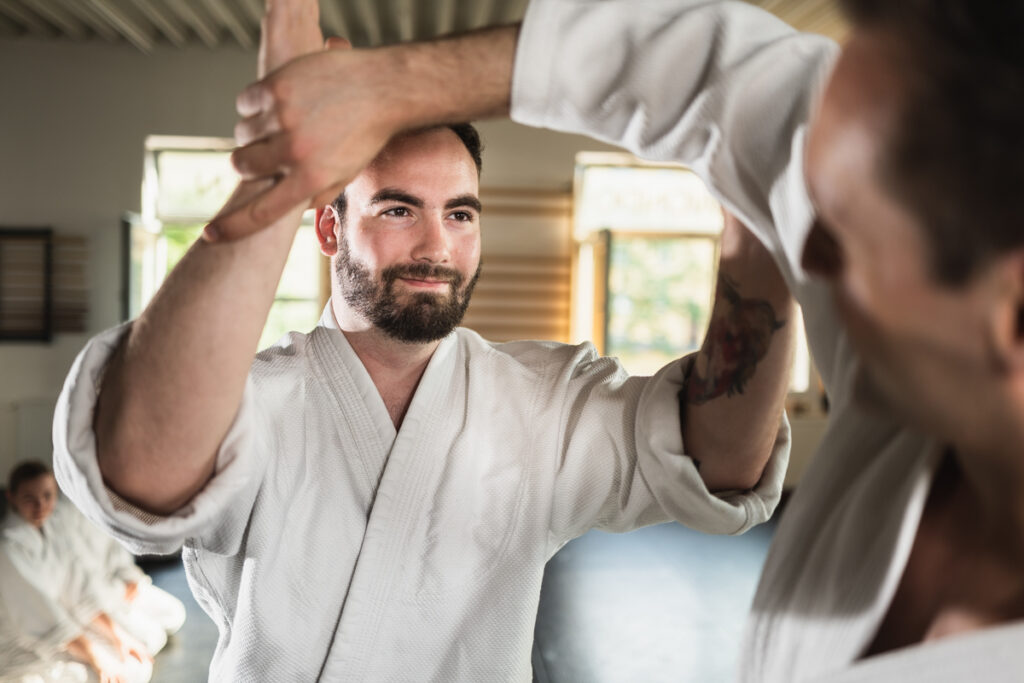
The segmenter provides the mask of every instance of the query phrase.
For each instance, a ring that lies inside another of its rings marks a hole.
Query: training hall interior
[[[91,336],[136,316],[236,183],[229,162],[237,92],[254,79],[262,0],[3,0],[0,4],[0,469],[4,477],[21,460],[50,460],[54,404],[74,358]],[[463,324],[491,340],[534,339],[594,343],[601,353],[619,357],[631,373],[646,374],[699,346],[708,320],[722,219],[719,206],[695,176],[683,168],[647,162],[588,138],[532,129],[502,119],[478,124],[485,146],[482,178],[483,272]],[[749,606],[774,524],[770,522],[741,537],[709,537],[670,523],[616,536],[594,530],[561,549],[546,569],[535,634],[533,664],[535,681],[716,681],[731,680],[745,612]],[[527,0],[319,0],[324,35],[346,35],[356,47],[380,45],[519,20],[527,9]],[[271,344],[286,331],[312,329],[329,295],[329,262],[319,253],[308,211],[291,252],[261,344]],[[216,641],[216,628],[190,596],[179,557],[138,559],[158,584],[185,602],[188,620],[155,659],[153,681],[203,681]],[[794,441],[786,489],[796,488],[825,426],[827,402],[804,343],[800,343],[788,405]],[[844,23],[828,0],[758,0],[759,4],[801,29],[842,39]]]

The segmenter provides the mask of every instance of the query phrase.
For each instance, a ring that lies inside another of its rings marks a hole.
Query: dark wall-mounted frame
[[[53,334],[53,231],[49,228],[22,228],[0,227],[0,342],[51,341]]]

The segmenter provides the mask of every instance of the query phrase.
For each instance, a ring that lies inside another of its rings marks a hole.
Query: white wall
[[[88,335],[58,335],[52,344],[0,344],[0,480],[15,461],[15,405],[54,400],[75,355],[90,335],[117,323],[120,310],[120,253],[119,218],[125,210],[139,211],[144,139],[148,134],[230,136],[235,120],[234,95],[255,76],[255,55],[239,49],[162,48],[147,56],[127,46],[0,40],[0,226],[51,226],[59,233],[88,235],[90,252]],[[486,144],[484,186],[568,189],[571,183],[574,157],[578,150],[609,148],[583,138],[533,130],[503,120],[480,126]],[[31,436],[32,443],[47,444],[47,434]]]

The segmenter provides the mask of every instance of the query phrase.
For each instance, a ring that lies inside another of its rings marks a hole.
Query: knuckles
[[[310,157],[315,148],[308,136],[292,132],[283,134],[283,156],[285,161],[291,163],[298,163],[303,161]]]

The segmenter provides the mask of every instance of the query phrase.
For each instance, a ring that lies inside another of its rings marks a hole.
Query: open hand
[[[276,171],[262,174],[244,173],[244,165],[235,164],[242,170],[243,179],[204,234],[207,240],[237,238],[268,226],[275,220],[297,206],[304,205],[308,196],[289,197],[284,203],[277,199],[282,194],[279,188],[289,180],[285,175]],[[267,9],[262,25],[258,70],[259,77],[264,78],[290,61],[320,50],[323,41],[319,26],[319,10],[317,0],[267,0]],[[271,137],[279,131],[278,114],[272,107],[244,106],[240,97],[239,112],[248,117],[236,127],[236,143],[267,150]],[[327,42],[327,48],[346,49],[351,45],[343,39],[333,39]],[[281,209],[272,215],[261,209],[269,199]]]
[[[229,212],[222,213],[213,221],[221,236],[228,239],[244,236],[271,223],[296,205],[320,206],[331,202],[354,176],[375,157],[393,132],[385,118],[383,105],[376,89],[382,82],[359,82],[369,69],[365,51],[331,49],[296,60],[245,90],[238,98],[238,112],[246,118],[236,126],[236,140],[245,146],[235,150],[231,160],[245,179],[274,178],[278,181],[270,190],[242,206],[233,206]]]

